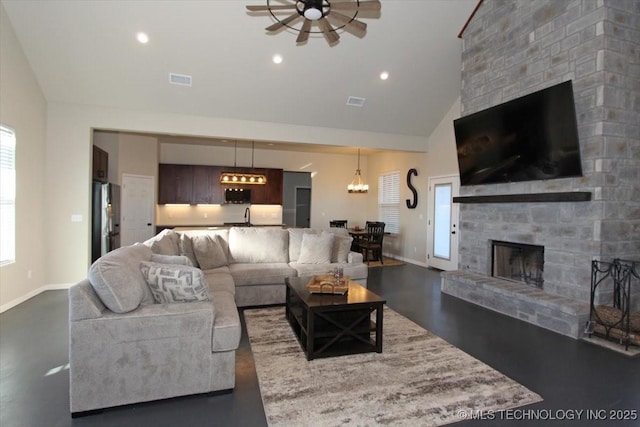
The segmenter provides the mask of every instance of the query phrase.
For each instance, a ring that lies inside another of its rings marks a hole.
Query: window
[[[15,134],[12,129],[0,124],[0,265],[11,263],[15,261],[15,199],[16,189],[15,151],[16,143]]]
[[[400,172],[392,172],[379,176],[378,196],[379,214],[379,220],[385,222],[385,232],[394,233],[399,233],[400,205]]]

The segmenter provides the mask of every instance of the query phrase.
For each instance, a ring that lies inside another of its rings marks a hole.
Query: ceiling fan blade
[[[267,31],[275,31],[287,25],[296,19],[300,18],[301,16],[297,11],[292,14],[286,18],[285,18],[266,28]]]
[[[355,19],[353,19],[347,16],[335,11],[331,11],[327,17],[331,20],[332,19],[346,26],[345,28],[355,35],[359,37],[363,37],[366,33],[367,25],[364,23]]]
[[[381,3],[377,0],[368,0],[370,1],[338,2],[332,2],[330,6],[332,10],[347,10],[351,11],[355,10],[368,11],[377,11],[381,9]]]
[[[309,36],[309,33],[311,25],[311,21],[307,19],[305,19],[301,28],[299,32],[299,34],[296,40],[297,43],[302,43],[307,41]]]
[[[260,11],[279,10],[296,9],[296,5],[294,4],[290,4],[292,5],[275,5],[271,6],[255,5],[248,5],[246,6],[247,10],[252,11]]]
[[[329,44],[333,44],[339,40],[339,35],[335,32],[326,18],[323,17],[318,20],[318,24],[326,39]]]

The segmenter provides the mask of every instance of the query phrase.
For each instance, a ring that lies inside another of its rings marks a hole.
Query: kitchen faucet
[[[247,225],[251,225],[251,216],[250,207],[247,207],[245,210],[244,217],[246,226]]]

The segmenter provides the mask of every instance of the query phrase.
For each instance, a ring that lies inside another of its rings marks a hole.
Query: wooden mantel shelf
[[[552,193],[539,193],[519,194],[497,195],[473,196],[465,196],[453,197],[453,203],[505,203],[550,202],[575,202],[590,201],[592,196],[592,192],[556,192]]]

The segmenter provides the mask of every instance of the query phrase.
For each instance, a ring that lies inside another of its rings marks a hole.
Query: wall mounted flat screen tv
[[[494,183],[502,183],[582,176],[582,169],[573,91],[571,80],[455,120],[454,125],[461,185],[474,185]]]

